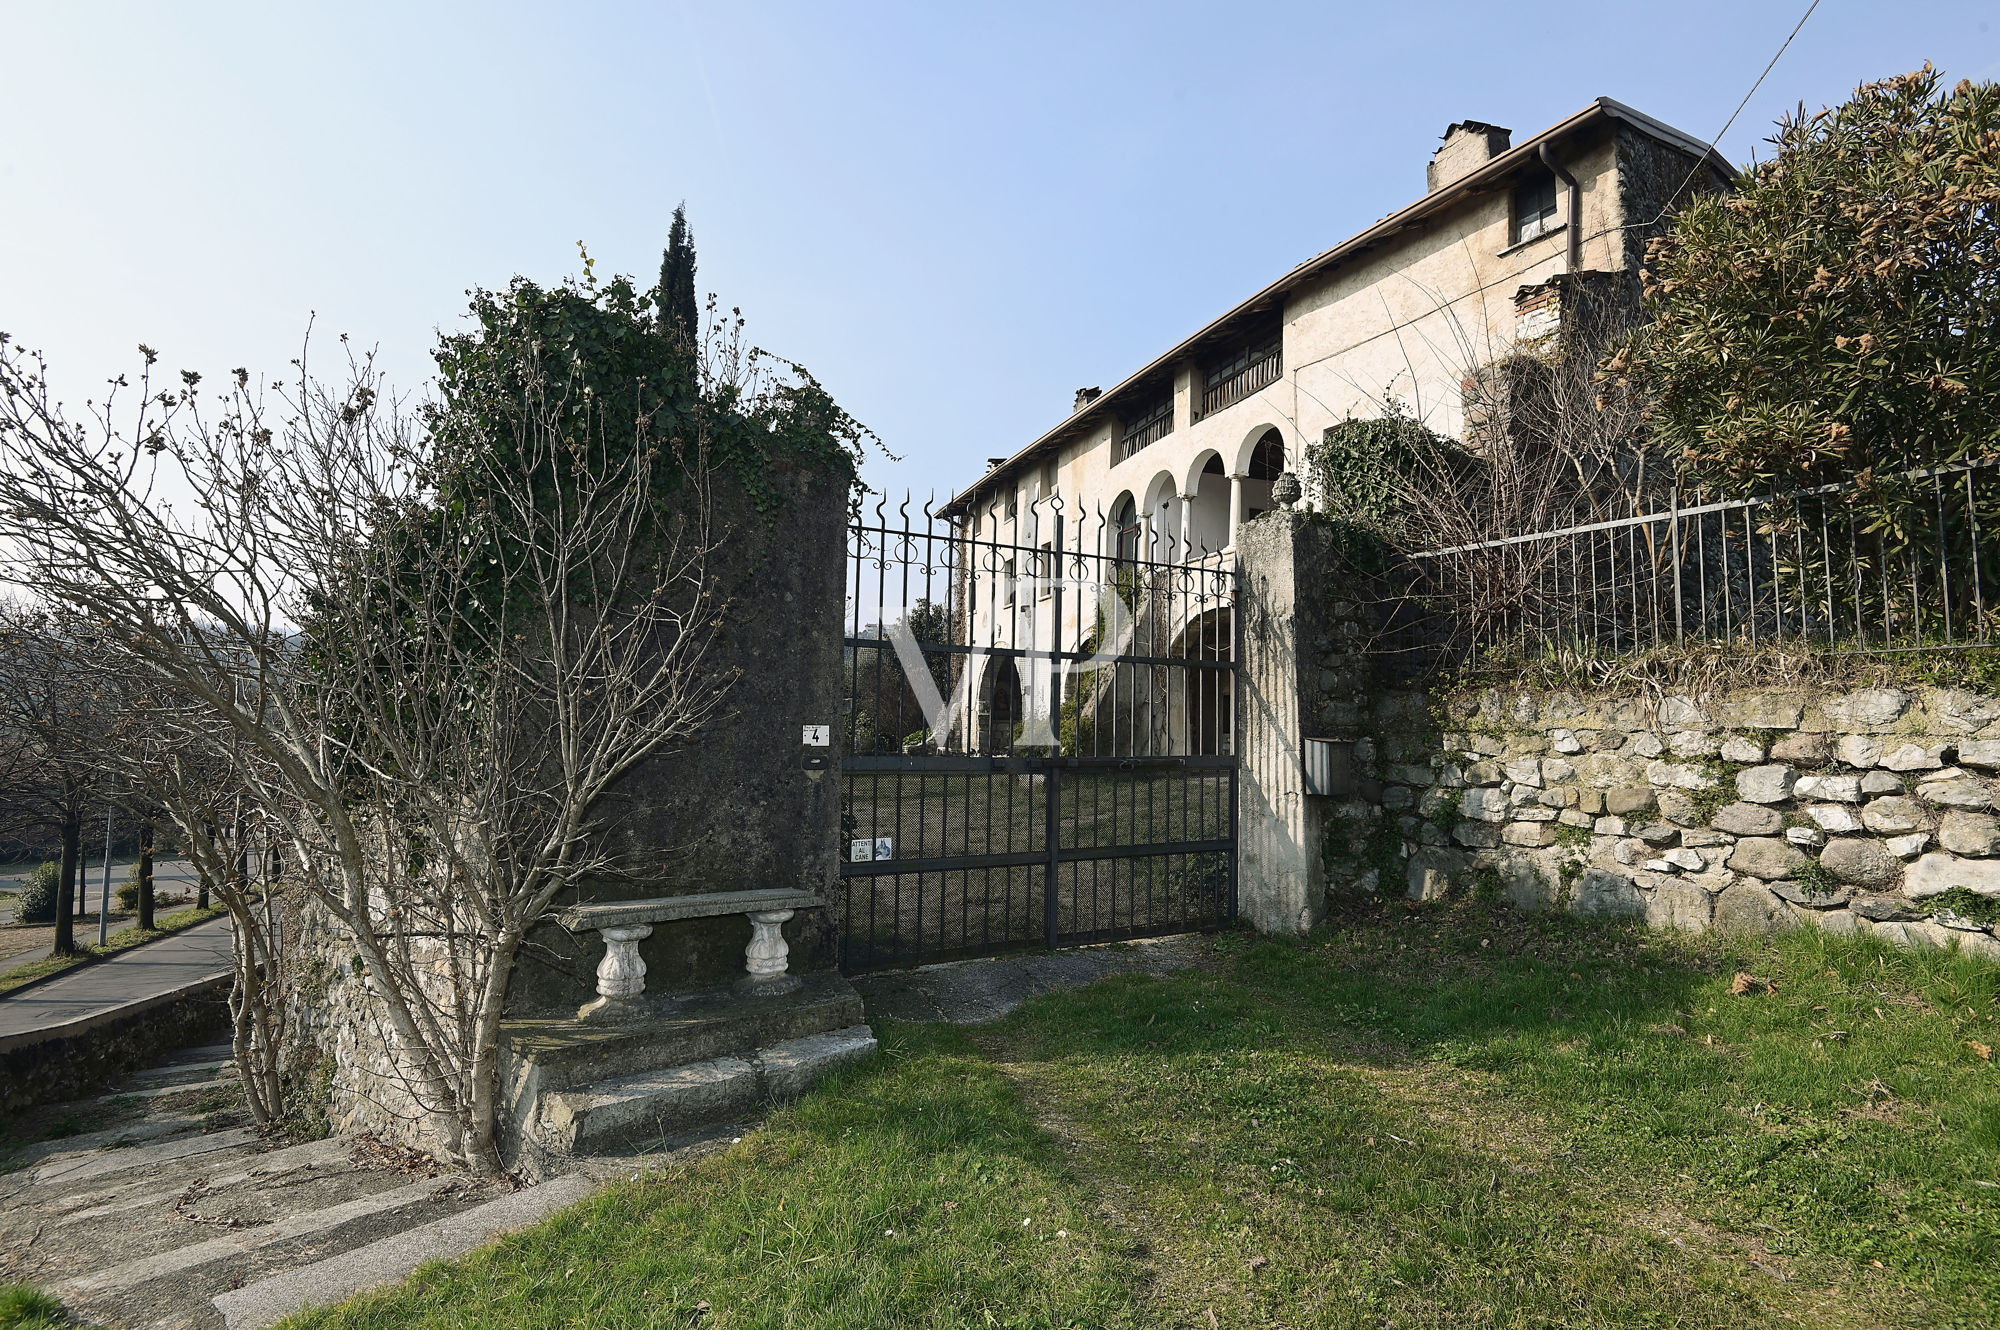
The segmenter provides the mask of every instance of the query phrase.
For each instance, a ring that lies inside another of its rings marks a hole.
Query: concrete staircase
[[[795,1098],[825,1073],[874,1049],[856,989],[838,975],[819,973],[789,995],[749,999],[722,992],[661,1002],[630,1026],[593,1026],[572,1020],[514,1022],[505,1032],[514,1142],[526,1187],[457,1174],[424,1156],[359,1136],[282,1144],[252,1131],[239,1107],[227,1047],[190,1048],[162,1066],[133,1073],[113,1095],[40,1111],[37,1120],[104,1127],[0,1152],[0,1280],[43,1284],[91,1324],[258,1330],[303,1307],[330,1303],[401,1279],[423,1261],[457,1256],[582,1200],[605,1181],[634,1176],[650,1165],[640,1154],[689,1161],[726,1146],[733,1123],[765,1104]]]
[[[656,1001],[645,1016],[620,1025],[600,1026],[564,1019],[509,1021],[503,1028],[503,1146],[526,1175],[545,1176],[565,1171],[574,1159],[648,1148],[713,1123],[740,1117],[762,1105],[796,1098],[827,1072],[871,1053],[877,1044],[863,1018],[860,994],[838,973],[806,974],[798,991],[780,996],[748,998],[722,991]]]

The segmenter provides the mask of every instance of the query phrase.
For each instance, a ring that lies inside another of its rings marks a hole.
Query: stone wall
[[[1808,922],[1837,933],[1871,933],[1902,944],[1962,947],[2000,959],[1985,900],[2000,906],[2000,819],[1995,816],[1996,773],[2000,773],[2000,700],[1956,689],[1873,687],[1844,692],[1760,691],[1705,697],[1586,696],[1556,691],[1490,691],[1425,705],[1413,693],[1374,696],[1354,755],[1369,779],[1328,812],[1327,858],[1329,891],[1402,892],[1421,899],[1455,889],[1497,892],[1521,905],[1642,918],[1655,926],[1763,930]]]
[[[761,512],[741,485],[717,476],[715,527],[731,534],[709,562],[724,621],[707,663],[737,675],[724,709],[693,742],[637,767],[597,812],[626,864],[618,878],[588,884],[552,904],[775,887],[815,890],[837,905],[840,780],[836,750],[802,745],[805,724],[839,726],[848,474],[814,476],[787,466],[771,475],[780,504]],[[304,1082],[322,1057],[333,1064],[327,1113],[336,1130],[372,1130],[415,1145],[437,1148],[404,1075],[392,1032],[345,931],[322,909],[304,908],[295,923],[294,984],[287,1020],[287,1058]],[[741,915],[660,925],[641,946],[649,993],[683,993],[716,988],[743,976],[750,925]],[[594,933],[573,937],[551,921],[531,931],[521,951],[508,993],[508,1017],[568,1016],[593,997],[602,944]],[[784,927],[795,971],[829,967],[837,961],[830,911],[801,911]]]
[[[12,1112],[39,1104],[78,1098],[105,1088],[112,1080],[171,1052],[229,1031],[229,978],[200,980],[175,991],[136,1001],[60,1025],[0,1038],[0,1112]]]
[[[772,476],[782,502],[771,512],[756,512],[745,493],[717,477],[715,524],[730,535],[710,563],[725,621],[708,660],[715,668],[738,673],[722,713],[693,741],[636,769],[598,810],[627,866],[621,878],[592,884],[555,904],[778,887],[837,891],[840,776],[835,749],[806,750],[801,741],[806,723],[843,730],[843,630],[848,474],[813,478],[795,468]],[[661,926],[641,946],[650,991],[698,991],[740,978],[751,929],[745,917],[735,916]],[[601,947],[596,937],[573,938],[551,923],[531,934],[510,992],[509,1015],[568,1014],[593,996]],[[835,939],[828,912],[802,913],[785,926],[795,968],[812,969],[835,964]],[[807,757],[825,758],[824,768],[806,769]]]

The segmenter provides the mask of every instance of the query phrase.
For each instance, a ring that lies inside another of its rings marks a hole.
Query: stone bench
[[[754,932],[745,953],[748,976],[735,986],[738,993],[751,997],[773,996],[797,990],[802,980],[788,973],[788,947],[780,928],[797,910],[823,907],[824,899],[804,890],[778,888],[637,899],[568,907],[556,919],[571,934],[596,930],[607,948],[596,972],[598,998],[578,1009],[579,1020],[605,1022],[645,1015],[645,966],[637,945],[651,934],[656,923],[747,914]]]

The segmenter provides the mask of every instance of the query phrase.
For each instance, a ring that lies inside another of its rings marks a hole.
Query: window
[[[1553,174],[1542,174],[1517,185],[1514,194],[1514,243],[1522,243],[1544,234],[1556,227],[1556,180]]]
[[[1059,469],[1057,460],[1052,457],[1044,465],[1042,471],[1042,496],[1047,496],[1055,493],[1058,481],[1058,473]]]
[[[1015,605],[1016,560],[1009,558],[1003,562],[1002,579],[1002,585],[1004,593],[1003,606],[1010,608]]]
[[[1040,547],[1036,568],[1037,577],[1039,581],[1039,598],[1046,599],[1051,595],[1054,584],[1056,562],[1054,556],[1054,546],[1052,542],[1044,542]]]
[[[1007,495],[1006,514],[1009,519],[1015,519],[1018,515],[1019,496],[1017,488],[1010,488]]]

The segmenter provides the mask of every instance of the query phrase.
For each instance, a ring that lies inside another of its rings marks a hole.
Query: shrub
[[[1640,381],[1655,395],[1654,423],[1661,441],[1681,451],[1681,476],[1743,494],[1863,477],[1990,455],[2000,434],[2000,327],[1993,274],[2000,247],[1992,213],[2000,191],[2000,85],[1967,81],[1946,92],[1935,70],[1925,70],[1862,87],[1839,107],[1786,117],[1771,141],[1777,151],[1738,178],[1735,193],[1692,201],[1647,254],[1645,299],[1656,322],[1605,366],[1610,378]],[[1891,489],[1861,497],[1878,510],[1897,497]]]
[[[60,864],[54,860],[40,865],[24,878],[16,901],[15,920],[20,923],[52,923],[56,920],[57,897],[60,878]]]
[[[120,909],[127,912],[137,911],[140,895],[139,866],[135,861],[125,880],[116,890],[115,898]]]

